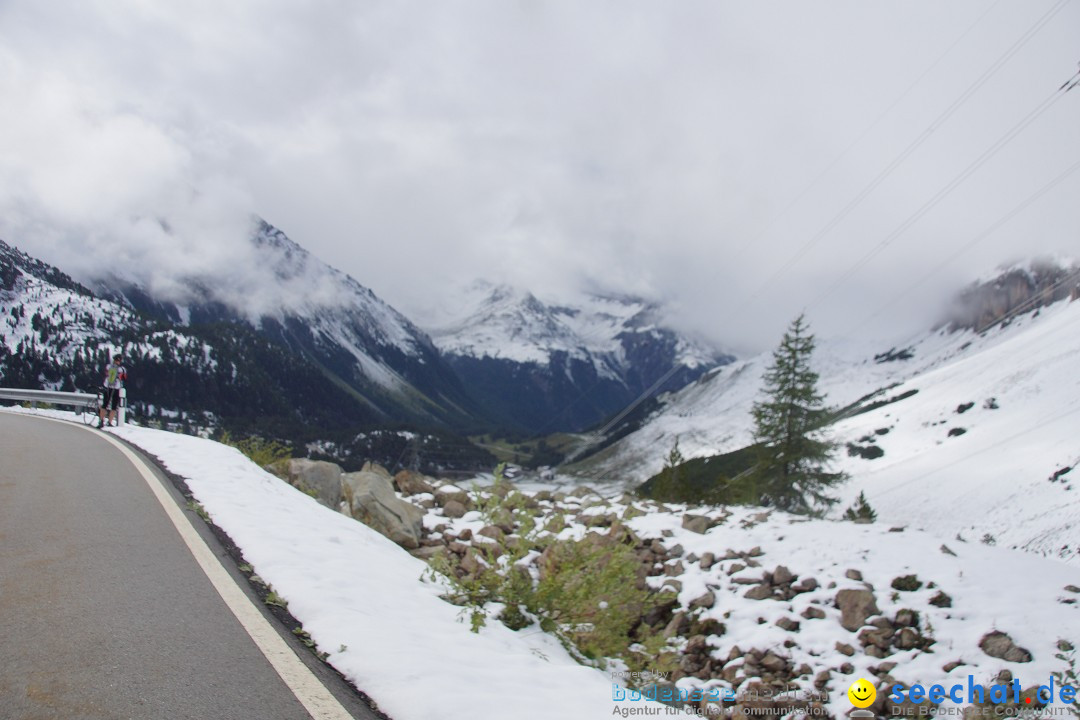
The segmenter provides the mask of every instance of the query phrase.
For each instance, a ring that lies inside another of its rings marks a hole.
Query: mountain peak
[[[1038,309],[1063,299],[1080,297],[1080,264],[1075,260],[1059,256],[1034,258],[1001,266],[991,273],[977,280],[959,293],[945,321],[951,331],[966,329],[980,331],[1017,314]]]

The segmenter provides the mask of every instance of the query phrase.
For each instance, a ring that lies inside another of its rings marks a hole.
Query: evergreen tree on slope
[[[763,377],[765,398],[755,403],[752,409],[755,440],[760,445],[759,458],[753,473],[763,503],[791,512],[808,513],[836,502],[825,493],[827,489],[846,478],[843,474],[828,472],[828,465],[835,445],[822,437],[822,429],[828,420],[829,412],[817,387],[818,376],[809,365],[815,345],[814,337],[809,332],[804,316],[800,315],[791,324],[773,355],[773,362]]]

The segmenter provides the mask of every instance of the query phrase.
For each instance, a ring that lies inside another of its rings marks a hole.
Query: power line
[[[917,150],[1011,59],[1062,9],[1068,4],[1069,0],[1060,0],[1030,27],[996,60],[903,150],[820,230],[797,250],[795,254],[755,290],[739,307],[741,309],[755,300],[780,277],[789,270],[848,216]]]
[[[762,239],[769,230],[792,209],[858,145],[927,77],[931,74],[980,23],[1000,4],[1001,0],[998,0],[991,5],[932,63],[869,125],[851,142],[816,176],[785,206],[783,210],[767,223],[757,235],[751,237],[728,262],[734,262],[741,258],[745,251]]]
[[[939,204],[971,176],[1065,95],[1062,90],[1056,90],[1002,136],[977,158],[888,235],[854,264],[808,305],[808,308],[813,307],[836,291],[844,282],[861,269]]]
[[[857,325],[854,329],[861,329],[879,316],[883,312],[894,305],[923,284],[950,263],[987,238],[1054,188],[1080,170],[1080,161],[1076,161],[1067,169],[1004,215],[946,259],[936,264],[932,270],[882,305]]]

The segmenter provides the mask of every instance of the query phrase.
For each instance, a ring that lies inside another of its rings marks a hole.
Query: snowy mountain
[[[322,262],[267,222],[257,219],[250,241],[248,266],[243,273],[229,273],[227,268],[157,290],[130,278],[108,277],[95,279],[94,286],[103,295],[135,309],[182,326],[216,323],[243,323],[282,346],[314,363],[331,379],[369,407],[373,415],[388,421],[406,421],[432,425],[468,426],[477,423],[473,405],[452,370],[443,362],[431,340],[406,318],[351,277]]]
[[[429,423],[430,415],[413,411],[419,391],[402,391],[406,400],[394,405],[391,392],[361,394],[327,369],[336,358],[346,368],[352,355],[320,359],[300,343],[306,338],[313,344],[330,332],[363,331],[384,342],[384,358],[397,351],[404,355],[408,346],[389,332],[410,327],[389,324],[363,327],[364,318],[347,314],[320,316],[309,327],[297,325],[296,316],[267,319],[260,330],[238,319],[223,305],[215,322],[211,303],[180,307],[158,302],[154,318],[134,309],[130,296],[122,303],[99,297],[66,274],[0,241],[0,386],[93,392],[100,384],[100,373],[112,352],[122,349],[129,372],[129,410],[136,421],[197,433],[223,427],[241,435],[254,432],[286,440],[299,447],[311,443],[323,455],[356,468],[369,458],[390,464],[406,456],[410,442],[429,448],[438,459],[423,463],[431,469],[487,468],[494,460],[453,433],[372,433],[360,431],[416,420]],[[142,306],[151,305],[149,296],[132,293]],[[416,350],[422,360],[432,351],[429,345]]]
[[[966,290],[962,297],[982,296],[985,306],[968,305],[979,318],[993,311],[998,319],[980,323],[979,330],[941,328],[884,352],[857,342],[819,339],[814,361],[828,403],[839,408],[854,403],[857,408],[829,429],[841,448],[836,465],[852,478],[840,489],[836,512],[842,512],[862,491],[884,522],[913,525],[944,537],[1008,545],[1073,561],[1080,561],[1080,493],[1074,469],[1080,462],[1080,378],[1075,369],[1080,352],[1080,303],[1072,301],[1080,292],[1080,271],[1065,265],[1050,273],[1045,264],[1012,267]],[[770,352],[712,370],[690,386],[668,396],[637,430],[576,468],[595,481],[638,483],[659,471],[676,438],[685,457],[705,458],[736,450],[751,443],[750,407],[758,395]],[[1018,291],[1024,277],[1028,290]]]
[[[679,388],[711,368],[733,359],[660,324],[660,306],[638,298],[586,294],[570,302],[545,302],[528,291],[481,281],[466,288],[428,332],[488,415],[508,427],[535,433],[586,429],[622,409],[659,380],[666,378],[660,389]]]

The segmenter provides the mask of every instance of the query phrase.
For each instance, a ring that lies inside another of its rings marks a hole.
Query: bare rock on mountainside
[[[945,321],[951,331],[966,329],[979,331],[1016,313],[1034,310],[1066,298],[1076,299],[1080,294],[1080,267],[1075,266],[1069,267],[1051,260],[1036,260],[1023,267],[1010,268],[992,280],[972,285],[961,293]]]

